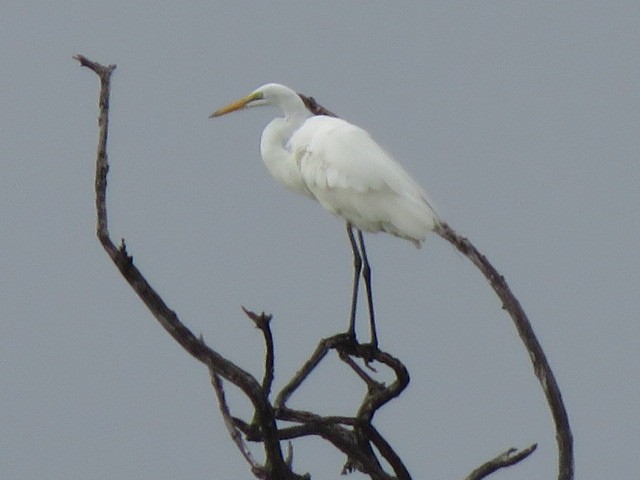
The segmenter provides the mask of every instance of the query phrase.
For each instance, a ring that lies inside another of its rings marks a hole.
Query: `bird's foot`
[[[354,332],[352,331],[346,331],[348,332],[341,333],[331,337],[332,342],[336,348],[341,352],[351,355],[357,354],[357,350],[359,345]]]
[[[371,362],[375,360],[376,353],[379,351],[378,347],[377,342],[373,342],[369,343],[363,344],[358,344],[357,349],[358,355],[363,359],[365,364],[367,368],[375,372],[378,372],[375,368],[371,366]]]
[[[376,353],[379,351],[377,342],[365,343],[362,344],[358,342],[354,333],[348,330],[347,332],[335,335],[331,338],[335,347],[340,353],[361,358],[364,360],[366,367],[373,371],[377,371],[370,365],[375,359]]]

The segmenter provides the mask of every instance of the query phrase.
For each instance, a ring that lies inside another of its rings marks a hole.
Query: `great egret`
[[[265,105],[279,107],[285,115],[271,121],[262,133],[260,148],[261,155],[271,175],[287,188],[318,201],[323,207],[346,221],[348,235],[354,258],[354,279],[348,338],[355,342],[355,318],[360,275],[363,274],[367,295],[371,329],[371,344],[375,347],[377,343],[371,285],[371,272],[366,253],[362,232],[385,232],[410,241],[419,249],[427,233],[433,230],[440,220],[425,193],[397,162],[374,141],[366,131],[341,119],[324,115],[314,116],[306,107],[300,96],[290,88],[279,84],[270,83],[260,87],[248,95],[214,112],[209,118],[216,117],[248,107]],[[354,227],[357,231],[359,247],[354,236]]]

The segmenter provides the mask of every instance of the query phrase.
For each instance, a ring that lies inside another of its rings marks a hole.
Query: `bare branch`
[[[315,368],[328,352],[330,347],[331,338],[321,340],[318,346],[314,352],[301,368],[284,388],[280,392],[277,396],[274,402],[275,409],[279,409],[284,406],[287,401],[293,393],[302,383]]]
[[[258,479],[267,479],[268,475],[263,466],[257,463],[253,457],[248,447],[243,440],[241,435],[232,417],[227,403],[221,378],[211,368],[210,372],[212,385],[216,393],[220,409],[222,415],[227,429],[232,439],[247,462],[250,466],[252,472]]]
[[[373,476],[380,475],[382,479],[388,476],[382,467],[371,445],[373,443],[387,460],[398,477],[405,479],[410,478],[407,470],[390,446],[378,433],[371,424],[375,412],[391,399],[399,395],[409,383],[409,374],[405,367],[399,360],[377,348],[371,349],[369,345],[362,345],[346,341],[344,335],[340,334],[322,340],[312,355],[302,368],[284,388],[276,398],[275,404],[278,409],[277,418],[283,420],[303,422],[304,425],[286,430],[286,434],[299,436],[311,434],[319,435],[347,454],[348,458],[343,471],[358,470]],[[368,389],[355,418],[331,417],[323,417],[314,413],[291,409],[286,406],[286,402],[294,392],[304,381],[331,349],[336,349],[339,355],[367,385]],[[396,373],[396,380],[387,386],[374,380],[352,360],[351,356],[363,359],[367,364],[372,361],[377,361],[391,368]],[[345,430],[343,424],[353,427],[352,431]]]
[[[96,195],[97,223],[97,234],[103,246],[107,251],[113,260],[116,256],[115,248],[109,239],[106,205],[106,195],[108,164],[107,155],[107,146],[109,122],[109,112],[110,86],[111,76],[117,65],[104,66],[92,61],[81,55],[76,55],[73,58],[79,61],[80,65],[91,69],[99,76],[101,85],[99,97],[99,107],[100,111],[98,119],[99,135],[97,153],[95,185]]]
[[[396,380],[386,387],[382,389],[377,388],[369,390],[357,414],[357,418],[361,420],[365,420],[369,423],[373,418],[375,412],[392,399],[397,397],[409,384],[410,378],[408,371],[401,361],[389,354],[380,350],[376,350],[373,359],[387,366],[393,370],[396,376]]]
[[[267,397],[269,396],[274,378],[274,344],[272,332],[270,327],[270,323],[272,316],[268,315],[263,312],[259,315],[242,307],[242,309],[247,316],[253,321],[257,328],[262,331],[265,342],[266,351],[265,360],[265,370],[262,383],[262,387]]]
[[[338,117],[336,115],[317,103],[315,98],[298,93],[308,110],[312,112],[315,115],[322,115],[334,117]]]
[[[441,222],[437,228],[436,233],[453,245],[456,249],[466,256],[482,273],[503,303],[503,308],[509,313],[531,359],[533,366],[534,372],[540,383],[544,392],[554,420],[559,460],[558,480],[572,480],[574,471],[573,456],[573,440],[567,413],[558,384],[544,352],[536,337],[530,322],[519,302],[511,291],[505,279],[474,246],[468,239],[458,234],[446,222]]]
[[[500,454],[494,458],[483,464],[468,475],[464,480],[480,480],[488,476],[498,470],[515,464],[526,458],[537,449],[537,444],[534,444],[520,451],[513,447]]]
[[[293,445],[291,441],[287,441],[287,448],[285,457],[285,461],[287,465],[290,469],[292,469],[293,463]]]
[[[264,435],[264,446],[268,462],[266,468],[271,479],[303,479],[289,470],[284,460],[277,434],[277,427],[272,408],[260,385],[252,375],[208,347],[202,340],[197,338],[179,319],[175,312],[169,308],[136,267],[128,254],[123,240],[120,248],[116,248],[109,235],[107,227],[106,191],[108,170],[107,143],[110,87],[111,75],[115,69],[114,64],[106,67],[77,54],[74,58],[82,65],[94,71],[100,77],[99,124],[99,135],[95,178],[97,220],[97,235],[103,247],[123,276],[161,325],[184,349],[214,372],[238,386],[247,396],[254,406],[256,413],[255,417],[259,422]]]
[[[366,423],[367,435],[370,440],[393,469],[396,473],[399,479],[411,479],[409,472],[400,458],[390,445],[370,423]]]

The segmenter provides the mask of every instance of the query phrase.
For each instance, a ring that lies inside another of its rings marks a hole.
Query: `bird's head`
[[[286,115],[297,114],[303,114],[307,111],[303,101],[295,91],[283,85],[275,83],[270,83],[262,86],[245,96],[214,112],[209,118],[217,117],[242,109],[255,106],[267,105],[280,107]]]

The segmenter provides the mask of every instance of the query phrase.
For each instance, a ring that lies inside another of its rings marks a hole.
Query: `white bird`
[[[346,336],[355,343],[355,319],[360,273],[364,278],[368,301],[371,330],[371,344],[377,348],[377,341],[371,287],[370,272],[362,232],[385,232],[410,241],[419,248],[429,232],[435,229],[440,220],[423,190],[395,160],[376,143],[366,131],[341,119],[324,115],[314,115],[295,91],[280,84],[270,83],[260,87],[248,95],[214,112],[210,117],[216,117],[248,107],[266,105],[280,108],[284,116],[273,119],[263,131],[260,148],[262,158],[272,176],[287,188],[316,200],[326,209],[345,220],[353,254],[355,267],[350,322]],[[360,252],[353,233],[353,228],[357,229]]]

